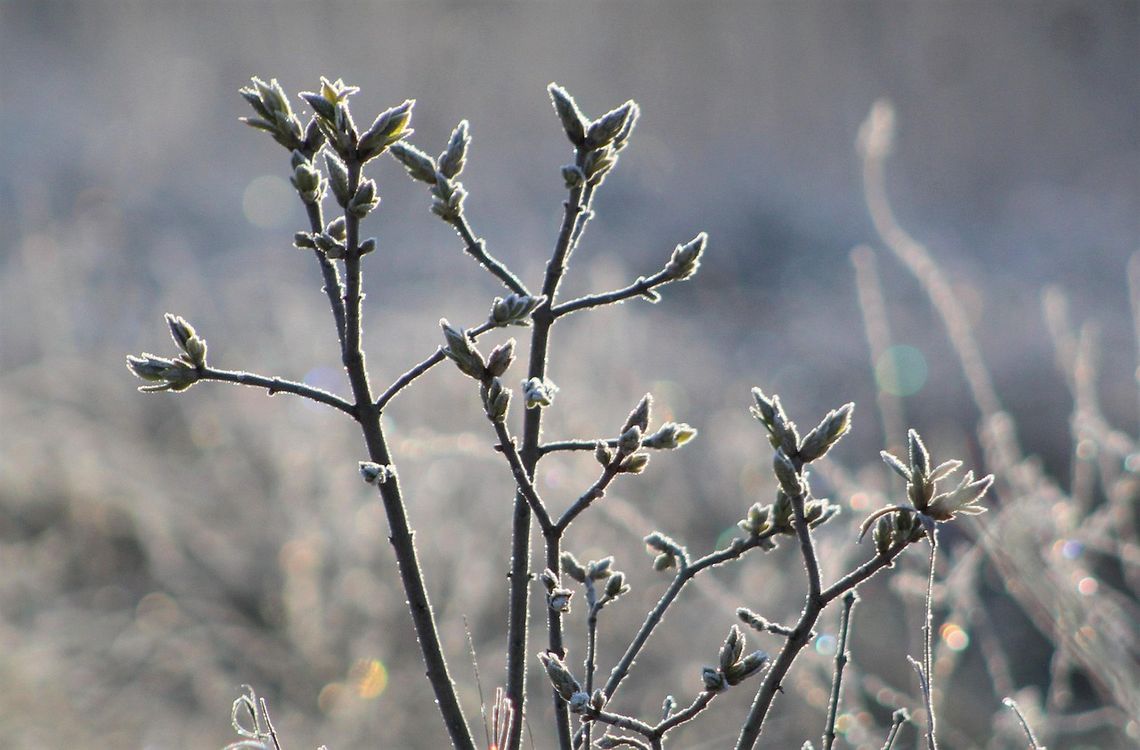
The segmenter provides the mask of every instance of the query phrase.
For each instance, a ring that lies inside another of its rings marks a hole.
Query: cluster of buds
[[[358,87],[346,85],[340,78],[334,82],[322,77],[319,92],[302,92],[300,96],[312,107],[315,115],[314,121],[332,148],[343,160],[358,164],[362,164],[379,155],[400,140],[414,132],[408,127],[415,101],[408,100],[381,113],[364,133],[359,133],[348,106],[348,97],[358,92]]]
[[[347,165],[336,153],[326,152],[325,157],[329,184],[338,203],[351,215],[358,219],[362,219],[378,206],[380,201],[375,181],[370,179],[360,180],[356,186],[352,186]]]
[[[314,164],[312,158],[300,150],[293,150],[291,160],[291,165],[294,171],[289,179],[305,204],[319,204],[323,198],[328,184]]]
[[[455,180],[464,168],[470,139],[468,121],[462,120],[454,130],[446,147],[436,159],[408,143],[393,144],[390,152],[405,168],[413,179],[428,184],[433,199],[431,211],[448,223],[454,223],[460,219],[462,212],[462,204],[467,194],[461,183]]]
[[[588,185],[599,185],[616,163],[618,154],[626,146],[639,115],[638,105],[632,100],[592,121],[584,115],[570,94],[562,87],[552,83],[548,88],[555,111],[569,139],[578,151],[578,162],[562,167],[562,175],[567,189],[578,189]]]
[[[992,474],[976,480],[973,471],[967,471],[956,487],[946,492],[938,492],[938,483],[958,470],[963,462],[959,460],[948,460],[932,468],[929,454],[919,434],[913,429],[908,432],[908,459],[906,463],[885,450],[880,454],[887,465],[906,480],[907,506],[894,505],[878,510],[864,521],[860,536],[866,533],[871,524],[875,523],[874,541],[880,554],[885,554],[891,547],[915,541],[927,533],[932,533],[936,523],[948,521],[959,515],[976,515],[987,511],[980,501],[994,481]]]
[[[492,377],[481,386],[481,395],[486,416],[494,423],[501,423],[505,421],[511,398],[511,391],[504,387],[499,377]]]
[[[446,344],[442,351],[446,356],[454,361],[461,372],[479,381],[483,381],[487,373],[487,363],[483,356],[477,349],[465,330],[456,328],[450,325],[446,319],[441,319],[440,323],[444,336]]]
[[[128,367],[136,377],[154,384],[138,388],[142,392],[183,391],[198,381],[206,365],[207,346],[205,340],[198,336],[195,330],[185,319],[168,313],[165,317],[173,339],[181,353],[177,358],[173,359],[158,356],[145,352],[138,356],[127,356]]]
[[[546,300],[546,296],[535,296],[513,293],[504,298],[498,297],[494,298],[488,322],[496,326],[513,325],[527,327],[531,325],[531,315]]]
[[[615,443],[616,451],[606,441],[598,441],[595,446],[595,458],[605,469],[615,468],[618,473],[640,474],[647,466],[651,456],[639,450],[644,447],[660,448],[677,447],[692,439],[696,434],[696,430],[688,426],[669,423],[649,438],[654,441],[654,445],[646,445],[646,439],[643,435],[647,429],[651,414],[652,396],[647,393],[628,416]]]
[[[630,591],[630,586],[625,583],[625,574],[612,569],[613,557],[608,556],[598,560],[592,560],[583,566],[570,552],[563,552],[560,559],[561,566],[568,576],[585,586],[588,607],[599,610],[611,601]],[[596,583],[604,582],[601,599],[597,595]]]
[[[574,594],[573,590],[561,586],[559,577],[547,567],[540,576],[540,580],[543,584],[547,592],[547,605],[552,610],[564,614],[570,612],[570,602]]]
[[[702,679],[706,690],[713,692],[720,692],[731,686],[735,686],[762,669],[769,660],[768,654],[760,650],[745,654],[746,638],[737,626],[733,625],[719,653],[719,662],[717,667],[705,666],[702,670]]]
[[[768,433],[769,442],[790,462],[798,461],[800,465],[812,462],[822,457],[849,431],[854,403],[849,403],[829,412],[818,425],[801,440],[794,422],[788,419],[778,396],[767,396],[760,388],[753,388],[752,393],[755,403],[751,410],[755,418],[763,424]]]
[[[296,151],[310,159],[322,145],[324,137],[316,120],[311,120],[307,127],[303,127],[300,121],[292,111],[285,92],[276,79],[271,79],[268,83],[254,76],[251,86],[240,89],[240,93],[255,111],[257,117],[245,117],[240,120],[253,127],[268,132],[278,143],[291,151]]]
[[[653,570],[662,571],[688,564],[688,555],[683,546],[668,536],[658,531],[654,531],[644,538],[648,551],[654,555]]]

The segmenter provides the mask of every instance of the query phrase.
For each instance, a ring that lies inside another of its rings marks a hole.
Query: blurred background
[[[865,557],[850,531],[870,510],[903,497],[877,452],[898,445],[900,424],[920,429],[937,460],[954,457],[1000,477],[987,515],[946,532],[936,607],[940,724],[945,748],[1025,747],[1002,697],[1015,695],[1049,748],[1128,748],[1140,744],[1140,700],[1136,306],[1140,228],[1140,6],[1135,2],[573,3],[0,1],[0,697],[0,743],[5,747],[215,748],[234,740],[228,710],[246,682],[266,698],[288,748],[443,748],[378,504],[355,472],[364,447],[348,420],[295,399],[207,383],[179,396],[137,394],[123,355],[173,352],[161,313],[185,315],[208,341],[214,366],[287,376],[346,393],[315,262],[290,244],[306,217],[288,183],[288,153],[236,119],[250,112],[236,91],[254,76],[278,78],[289,93],[316,88],[322,75],[362,87],[352,104],[358,122],[415,97],[412,143],[437,154],[460,118],[471,121],[467,215],[493,252],[536,288],[554,240],[564,195],[558,168],[572,157],[544,90],[551,80],[566,86],[591,117],[636,98],[643,118],[600,195],[564,288],[567,296],[622,286],[661,267],[674,245],[707,230],[711,244],[695,280],[665,288],[660,305],[638,302],[570,318],[556,328],[550,374],[562,390],[547,420],[549,438],[610,436],[646,390],[656,395],[655,421],[688,421],[702,432],[685,451],[655,457],[646,476],[624,480],[571,533],[567,547],[584,560],[613,554],[635,590],[603,613],[600,668],[606,673],[669,580],[651,568],[640,537],[659,528],[701,554],[727,542],[750,504],[771,501],[770,450],[748,412],[750,386],[777,393],[803,429],[846,400],[858,403],[854,430],[817,475],[815,489],[844,505],[844,516],[819,534],[829,581]],[[472,724],[501,679],[511,482],[468,380],[440,366],[394,403],[386,416],[451,666]],[[501,289],[465,255],[452,231],[428,213],[428,194],[386,156],[370,167],[384,201],[366,225],[379,250],[367,258],[365,340],[373,379],[381,388],[441,344],[437,320],[478,324]],[[613,705],[652,720],[667,693],[687,705],[741,605],[777,621],[795,619],[804,590],[796,549],[785,546],[706,576],[682,595]],[[880,748],[895,707],[923,713],[908,655],[919,655],[925,555],[915,548],[895,570],[868,586],[854,620],[840,747]],[[983,367],[950,338],[930,291],[877,233],[867,209],[856,133],[879,97],[893,102],[897,133],[883,183],[898,220],[941,267],[944,290],[972,327]],[[829,613],[779,701],[764,741],[786,748],[820,735],[838,613]],[[731,748],[756,684],[728,693],[677,741],[687,748]],[[596,476],[590,456],[548,458],[538,487],[556,509],[572,501]],[[552,747],[544,678],[533,671],[532,746]],[[581,605],[571,614],[571,662],[582,655]],[[753,633],[750,642],[774,652],[777,640]],[[531,651],[546,639],[538,618]]]

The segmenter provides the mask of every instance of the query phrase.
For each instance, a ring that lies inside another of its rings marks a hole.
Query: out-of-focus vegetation
[[[942,264],[985,358],[999,409],[976,398],[922,286],[886,254],[876,256],[897,361],[907,366],[896,404],[941,453],[970,455],[999,475],[997,511],[967,546],[948,539],[938,603],[942,740],[947,747],[1012,747],[1022,740],[999,698],[1015,693],[1049,747],[1129,747],[1127,657],[1136,658],[1137,585],[1134,339],[1125,271],[1139,235],[1134,5],[1055,3],[1029,8],[882,4],[714,10],[640,5],[545,8],[335,4],[150,7],[103,3],[8,2],[0,5],[0,225],[0,684],[0,734],[6,747],[214,747],[230,739],[225,715],[241,682],[269,698],[277,726],[294,747],[441,746],[444,734],[415,713],[431,701],[397,587],[381,509],[356,475],[357,438],[335,414],[229,387],[198,388],[186,398],[138,397],[120,355],[152,346],[160,313],[177,308],[209,334],[213,359],[341,389],[338,354],[311,264],[288,245],[303,216],[284,179],[266,167],[270,146],[234,124],[244,105],[232,93],[252,73],[274,72],[293,90],[335,70],[384,103],[420,94],[417,141],[438,144],[461,116],[472,120],[476,145],[464,178],[487,241],[521,271],[539,272],[558,218],[564,142],[551,123],[541,87],[558,77],[588,103],[636,96],[648,116],[605,194],[578,262],[591,268],[581,287],[618,287],[699,218],[715,241],[699,282],[651,310],[631,304],[559,330],[559,404],[548,429],[554,436],[591,433],[636,393],[653,390],[659,410],[700,427],[700,441],[601,504],[603,518],[568,544],[582,558],[627,548],[619,563],[649,603],[664,584],[640,556],[641,536],[656,526],[706,550],[756,501],[772,494],[764,444],[745,411],[749,385],[764,384],[810,413],[851,398],[861,403],[860,420],[825,477],[854,520],[893,494],[881,465],[856,463],[885,445],[869,407],[893,384],[868,359],[849,247],[880,242],[867,218],[852,137],[876,96],[891,95],[902,127],[888,177],[896,211]],[[469,629],[487,697],[502,673],[501,537],[512,489],[465,382],[433,372],[388,415],[448,652],[470,713],[480,700],[465,667]],[[437,346],[437,318],[478,319],[496,288],[487,278],[442,271],[464,260],[449,230],[429,221],[421,192],[389,163],[373,228],[392,271],[370,286],[366,345],[379,375],[393,377]],[[687,591],[630,680],[684,693],[742,597],[762,612],[795,614],[801,601],[795,549],[788,548]],[[877,744],[893,706],[918,706],[911,667],[890,655],[904,642],[917,654],[924,570],[917,558],[872,594],[896,605],[857,610],[844,736],[853,748]],[[815,735],[831,664],[825,632],[788,687],[806,697],[803,713],[782,711],[770,730],[777,745]],[[593,459],[551,457],[544,493],[577,493]],[[713,714],[733,719],[705,747],[731,745],[745,703],[729,694]],[[636,628],[642,607],[607,611],[613,632]],[[838,571],[850,534],[823,537]]]

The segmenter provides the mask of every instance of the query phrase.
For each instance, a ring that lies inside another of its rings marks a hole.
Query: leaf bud
[[[836,410],[829,411],[822,421],[803,438],[798,450],[800,460],[804,463],[812,462],[823,456],[850,430],[851,416],[854,404],[849,402]]]
[[[584,186],[586,182],[586,177],[581,168],[574,164],[568,164],[561,167],[561,173],[566,189],[571,190]]]
[[[300,249],[315,249],[316,245],[311,234],[304,232],[298,232],[294,234],[293,242],[294,246]]]
[[[744,656],[725,671],[725,676],[729,685],[736,685],[764,668],[769,660],[768,654],[761,650],[757,650]]]
[[[363,219],[379,204],[380,200],[376,193],[376,182],[371,179],[365,179],[360,182],[354,195],[346,208],[350,214],[359,219]]]
[[[452,133],[447,148],[440,156],[438,160],[438,170],[448,178],[454,178],[461,172],[465,164],[466,153],[470,140],[467,120],[462,120]]]
[[[597,149],[610,145],[614,140],[625,128],[628,119],[632,116],[637,106],[633,101],[627,101],[620,107],[610,111],[590,124],[587,131],[585,146],[591,149]]]
[[[554,688],[564,700],[569,701],[577,693],[581,692],[581,687],[564,663],[558,656],[550,652],[544,652],[537,655],[546,670]],[[589,696],[585,693],[587,701]]]
[[[638,450],[642,445],[641,430],[636,424],[631,426],[622,433],[618,440],[617,446],[619,453],[627,455],[632,454]]]
[[[614,559],[611,555],[598,560],[589,562],[586,568],[588,578],[595,581],[605,579],[612,575],[611,567]]]
[[[560,557],[560,563],[565,573],[573,579],[581,583],[585,583],[587,576],[587,571],[570,552],[563,552]]]
[[[556,83],[551,83],[548,88],[554,108],[570,141],[578,148],[583,148],[585,144],[588,122],[569,93]]]
[[[179,348],[184,354],[188,363],[196,368],[201,368],[205,366],[207,346],[205,341],[198,336],[195,330],[184,318],[167,313],[165,317],[171,332],[172,337]]]
[[[665,268],[672,280],[686,280],[696,273],[700,265],[700,259],[707,244],[707,236],[706,232],[702,232],[687,243],[676,246]]]
[[[373,236],[360,243],[359,248],[359,254],[362,256],[373,252],[376,248],[376,240]]]
[[[702,668],[701,677],[706,691],[716,693],[721,692],[727,688],[728,684],[723,673],[712,667],[706,666]]]
[[[383,465],[372,462],[365,462],[363,461],[359,463],[359,470],[362,477],[367,484],[374,485],[384,484],[395,476],[394,469],[390,466]]]
[[[641,474],[651,460],[649,454],[643,453],[635,453],[622,460],[618,468],[619,473]]]
[[[603,467],[608,467],[614,459],[614,451],[603,441],[598,441],[595,446],[594,457]]]
[[[699,433],[696,429],[685,423],[667,422],[654,433],[642,441],[642,446],[646,448],[670,450],[676,449],[684,445],[695,437]]]
[[[773,461],[774,472],[783,492],[790,496],[797,497],[804,495],[804,488],[803,481],[792,460],[784,453],[783,449],[778,449],[774,452]]]
[[[404,142],[399,142],[391,145],[388,152],[403,165],[413,179],[433,185],[436,183],[437,165],[429,155],[412,145]]]
[[[622,428],[622,433],[636,425],[642,432],[646,432],[650,418],[652,403],[652,395],[647,393],[629,415]]]
[[[443,350],[444,354],[453,360],[463,373],[477,380],[483,381],[486,370],[486,365],[482,356],[471,342],[465,331],[452,327],[446,319],[441,319],[440,324],[444,334],[446,346]]]
[[[630,590],[630,586],[625,583],[625,574],[619,571],[612,574],[606,581],[604,593],[607,598],[611,599],[615,599]]]
[[[543,407],[549,407],[552,403],[554,396],[559,388],[552,382],[546,379],[541,379],[534,377],[522,382],[523,392],[527,409]]]
[[[573,694],[568,701],[568,707],[571,713],[578,714],[584,713],[590,707],[590,694],[583,691],[578,691]]]
[[[326,152],[325,157],[330,186],[339,205],[346,207],[352,197],[349,192],[349,184],[347,167],[337,155],[331,152]]]
[[[516,343],[515,339],[511,338],[502,344],[494,348],[490,353],[487,360],[487,373],[493,377],[501,377],[511,365],[514,360],[514,351]]]

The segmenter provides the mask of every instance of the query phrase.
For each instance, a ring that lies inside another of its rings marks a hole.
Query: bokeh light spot
[[[378,697],[386,688],[388,681],[388,672],[383,663],[378,659],[365,659],[355,663],[350,673],[353,685],[358,696],[365,699],[372,699]]]
[[[1087,575],[1086,577],[1081,578],[1077,585],[1077,589],[1079,593],[1085,596],[1089,596],[1093,595],[1098,591],[1099,585],[1096,579]]]
[[[918,349],[905,345],[895,345],[887,349],[879,358],[875,366],[875,377],[878,387],[884,392],[897,396],[909,396],[918,393],[927,382],[928,369],[925,357]]]
[[[1067,559],[1072,560],[1078,558],[1083,551],[1083,545],[1081,542],[1074,540],[1065,540],[1061,547],[1061,554]]]
[[[318,706],[321,711],[326,714],[333,713],[342,703],[346,692],[344,683],[335,682],[327,684],[323,687],[318,695]]]
[[[966,649],[969,644],[969,637],[966,631],[954,622],[946,622],[939,630],[940,636],[947,647],[956,652],[960,652]]]
[[[815,650],[822,655],[831,655],[835,653],[837,644],[835,636],[824,634],[817,637],[814,646]]]
[[[242,199],[243,212],[248,221],[255,226],[262,229],[271,229],[283,226],[290,217],[290,213],[297,194],[287,181],[277,175],[265,175],[253,179],[245,189]]]

